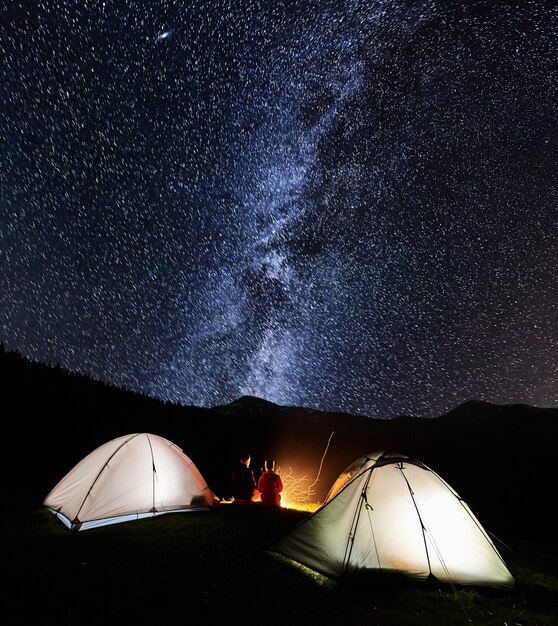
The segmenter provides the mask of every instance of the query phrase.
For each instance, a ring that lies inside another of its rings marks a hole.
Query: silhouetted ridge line
[[[472,400],[436,418],[405,417],[380,419],[302,407],[282,406],[254,396],[243,396],[228,404],[211,408],[176,405],[92,379],[57,366],[36,363],[4,348],[0,352],[0,373],[3,383],[3,412],[9,433],[25,444],[26,458],[30,458],[35,471],[31,478],[13,470],[11,459],[6,455],[2,461],[13,480],[8,488],[15,492],[9,497],[30,498],[36,505],[63,475],[92,450],[111,439],[136,432],[151,432],[173,441],[194,461],[218,497],[228,498],[230,469],[240,449],[250,449],[256,471],[269,456],[296,472],[315,476],[331,435],[326,459],[315,493],[318,501],[327,494],[332,483],[354,459],[377,450],[393,451],[418,459],[442,475],[485,521],[493,520],[495,526],[522,523],[526,533],[536,524],[536,532],[542,533],[551,516],[535,516],[553,489],[555,443],[558,432],[558,409],[534,407],[522,404],[500,405]]]

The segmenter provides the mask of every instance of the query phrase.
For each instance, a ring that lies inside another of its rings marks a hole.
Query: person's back
[[[264,470],[258,481],[258,491],[260,492],[262,504],[269,506],[279,506],[281,502],[281,493],[283,489],[282,481],[280,477],[275,471],[275,461],[270,459],[265,461]]]
[[[252,469],[249,467],[251,458],[250,455],[242,455],[239,462],[232,472],[232,481],[231,490],[234,501],[240,503],[248,503],[253,501],[257,487],[254,475]]]

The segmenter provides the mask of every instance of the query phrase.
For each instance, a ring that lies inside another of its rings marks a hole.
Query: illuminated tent
[[[78,463],[52,490],[43,502],[64,524],[73,530],[80,530],[174,512],[205,511],[218,504],[218,499],[213,493],[191,459],[177,446],[167,439],[149,433],[136,433],[114,439],[98,447]]]
[[[376,452],[358,459],[340,475],[320,508],[288,533],[271,544],[269,549],[335,580],[354,575],[398,576],[415,581],[435,580],[454,585],[484,586],[508,589],[514,587],[514,580],[493,542],[467,505],[449,485],[427,466],[402,454],[387,452]]]

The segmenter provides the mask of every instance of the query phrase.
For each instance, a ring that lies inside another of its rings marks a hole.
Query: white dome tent
[[[335,580],[358,574],[398,575],[414,581],[434,580],[455,585],[485,586],[506,589],[514,588],[514,580],[493,542],[467,505],[445,481],[421,462],[393,452],[375,452],[358,459],[341,474],[331,489],[324,503],[315,513],[269,546],[271,550]]]
[[[81,530],[174,512],[207,511],[219,501],[193,462],[180,448],[170,441],[157,435],[146,433],[135,433],[114,439],[97,448],[79,462],[49,493],[43,503],[71,530]]]

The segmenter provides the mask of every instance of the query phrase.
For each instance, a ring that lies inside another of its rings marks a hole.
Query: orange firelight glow
[[[321,503],[316,501],[316,494],[314,488],[319,480],[324,460],[334,432],[332,432],[329,438],[321,459],[321,461],[315,478],[310,478],[306,475],[298,476],[293,473],[293,469],[289,466],[288,471],[283,471],[280,467],[276,470],[281,477],[283,484],[283,488],[281,500],[281,506],[288,508],[313,512],[321,506]]]

